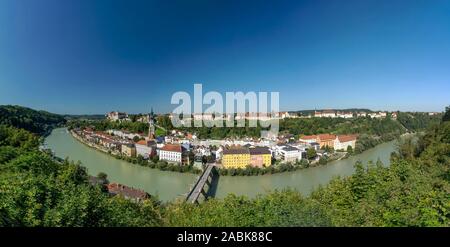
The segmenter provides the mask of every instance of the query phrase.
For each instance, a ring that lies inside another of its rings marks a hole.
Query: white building
[[[337,117],[344,118],[353,118],[353,113],[351,112],[338,112],[337,115]]]
[[[294,147],[290,146],[286,146],[282,148],[281,148],[280,152],[282,159],[286,162],[294,162],[302,159],[302,151]]]
[[[177,144],[165,144],[159,151],[159,159],[167,161],[172,162],[182,163],[182,149],[181,145]]]
[[[123,139],[130,139],[130,140],[137,136],[141,138],[142,137],[140,134],[128,132],[129,131],[113,130],[107,130],[106,132],[112,135],[119,137]]]
[[[282,119],[286,118],[290,118],[290,114],[287,112],[279,112],[279,117]]]
[[[357,115],[357,117],[364,117],[368,114],[365,112],[358,112]]]
[[[156,143],[153,141],[140,140],[140,141],[135,144],[136,150],[136,154],[139,155],[140,155],[146,159],[147,159],[152,156],[150,155],[156,154],[155,150],[156,148]]]
[[[337,150],[342,150],[346,151],[349,145],[350,146],[351,146],[353,150],[355,149],[357,136],[355,135],[338,135],[334,141],[334,149]]]
[[[128,118],[128,114],[124,112],[112,111],[114,112],[110,112],[106,115],[108,120],[114,121],[121,120],[127,120]]]
[[[386,112],[380,112],[376,113],[371,113],[367,115],[370,116],[372,118],[384,118],[388,115],[387,114]]]

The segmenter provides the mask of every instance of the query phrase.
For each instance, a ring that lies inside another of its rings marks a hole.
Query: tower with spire
[[[154,115],[153,108],[151,108],[151,111],[149,115],[149,126],[148,137],[151,141],[151,139],[155,139],[155,132],[154,119]]]

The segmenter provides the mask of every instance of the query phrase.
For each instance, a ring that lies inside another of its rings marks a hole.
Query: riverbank
[[[267,167],[248,167],[244,169],[240,168],[219,169],[219,174],[222,176],[250,176],[271,175],[275,174],[295,171],[319,166],[323,166],[335,161],[345,159],[357,154],[353,153],[349,154],[348,152],[334,152],[332,155],[321,157],[311,161],[305,159],[295,162],[277,162],[277,163]],[[158,160],[147,160],[140,158],[130,157],[122,155],[120,152],[115,152],[108,150],[104,147],[89,142],[85,140],[74,131],[70,130],[70,135],[83,144],[95,150],[98,150],[117,159],[127,161],[125,162],[163,171],[170,171],[174,172],[198,174],[202,171],[192,165],[180,165]]]
[[[123,160],[117,159],[109,155],[82,144],[74,138],[65,128],[54,130],[45,140],[48,147],[59,157],[68,158],[75,161],[79,160],[88,170],[89,175],[95,176],[101,172],[108,174],[108,180],[141,189],[153,195],[157,195],[163,201],[170,201],[177,198],[181,198],[195,181],[197,175],[190,173],[167,172],[131,164]],[[309,194],[313,189],[326,184],[336,176],[347,176],[354,173],[354,164],[360,160],[365,166],[369,160],[374,162],[380,159],[384,166],[390,165],[390,153],[395,150],[395,141],[381,144],[374,148],[343,160],[330,162],[329,165],[312,167],[289,172],[280,173],[263,176],[220,176],[217,187],[215,197],[222,198],[231,193],[253,197],[278,189],[292,188],[305,195]]]
[[[169,171],[174,172],[198,174],[202,171],[191,165],[180,165],[171,163],[164,161],[157,161],[155,162],[149,159],[150,160],[141,159],[122,155],[121,153],[108,150],[102,146],[91,143],[85,140],[75,132],[71,130],[70,133],[73,137],[81,143],[95,150],[98,150],[119,160],[123,160],[129,163],[136,164],[144,167],[148,167],[154,169],[158,169],[162,171]]]

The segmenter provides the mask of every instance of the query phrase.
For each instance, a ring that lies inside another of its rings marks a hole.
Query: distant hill
[[[106,116],[101,114],[94,114],[92,115],[63,115],[66,120],[102,120],[106,118]]]
[[[42,135],[48,134],[54,127],[62,125],[66,122],[65,118],[61,115],[50,113],[46,111],[38,111],[30,108],[14,105],[0,105],[0,124],[2,124],[24,129],[37,134]]]

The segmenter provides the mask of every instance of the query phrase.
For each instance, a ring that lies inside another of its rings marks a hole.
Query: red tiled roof
[[[135,144],[143,145],[147,145],[147,141],[145,140],[141,140],[139,141]]]
[[[181,145],[175,144],[167,144],[161,148],[161,150],[173,152],[180,152],[181,154],[182,150]]]
[[[315,139],[318,137],[315,135],[303,135],[305,136],[301,136],[300,139],[307,140]]]
[[[357,139],[357,135],[340,135],[339,134],[338,139],[340,142],[344,142],[353,141]]]
[[[333,140],[337,137],[335,135],[329,134],[319,134],[318,136],[317,134],[317,139],[320,139],[321,141],[328,140]]]

